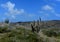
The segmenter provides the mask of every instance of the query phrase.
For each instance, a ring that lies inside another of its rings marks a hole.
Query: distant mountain
[[[44,21],[44,24],[43,25],[48,28],[60,28],[60,20],[52,20],[50,21]]]
[[[41,27],[44,28],[60,28],[60,20],[52,20],[48,21],[41,21]],[[29,26],[30,28],[30,24],[34,22],[32,21],[28,21],[30,22],[16,22],[16,24],[19,24],[25,26]]]
[[[60,28],[60,20],[51,20],[49,21],[41,21],[40,25],[42,29],[43,28]],[[27,27],[27,28],[31,28],[31,23],[33,23],[33,21],[29,21],[27,22],[21,22],[9,23],[9,26],[15,26],[13,27],[18,26],[22,26],[20,25]],[[7,25],[4,23],[0,23],[0,27],[1,26]],[[35,21],[35,23],[36,23],[36,22]]]

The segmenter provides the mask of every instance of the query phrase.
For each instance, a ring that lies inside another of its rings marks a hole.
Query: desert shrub
[[[49,36],[50,38],[52,35],[52,31],[46,31],[45,35]]]
[[[48,31],[45,30],[43,33],[49,37],[53,37],[51,36],[57,37],[58,35],[55,31],[49,30],[50,31],[46,30]]]
[[[44,39],[41,38],[37,38],[40,37],[36,34],[38,33],[34,33],[29,30],[22,29],[18,28],[20,29],[12,30],[3,36],[0,40],[0,42],[44,42],[42,40]]]
[[[4,32],[2,31],[2,27],[0,27],[0,33]]]
[[[37,42],[38,41],[37,36],[37,34],[30,33],[29,36],[26,37],[26,39],[27,39],[31,42]]]
[[[60,32],[58,32],[58,36],[60,36]]]
[[[5,26],[6,27],[0,27],[0,33],[3,33],[11,31],[7,29],[9,28]]]

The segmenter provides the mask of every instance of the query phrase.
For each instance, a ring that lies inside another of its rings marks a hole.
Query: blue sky
[[[60,0],[0,0],[0,21],[4,21],[5,19],[9,19],[9,20],[14,22],[21,21],[30,21],[39,19],[40,16],[42,19],[43,20],[60,20]]]

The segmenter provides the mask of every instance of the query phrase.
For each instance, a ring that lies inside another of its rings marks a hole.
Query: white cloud
[[[60,17],[60,14],[55,14],[55,16]]]
[[[43,11],[39,11],[38,13],[45,13]]]
[[[49,16],[49,14],[45,14],[45,16]]]
[[[44,10],[52,10],[54,8],[50,7],[52,6],[46,5],[41,8]]]
[[[10,2],[10,1],[4,4],[1,4],[2,7],[8,10],[7,11],[5,14],[8,16],[12,16],[10,17],[15,18],[15,16],[20,14],[24,13],[24,9],[20,9],[20,10],[16,8],[15,9],[15,4]]]
[[[49,12],[48,11],[51,13],[54,13],[55,11],[53,7],[49,5],[46,5],[41,8],[43,12],[45,11]]]
[[[50,12],[51,13],[55,13],[55,11],[53,7],[49,5],[46,5],[41,8],[43,10],[39,12],[41,13],[46,13]]]
[[[28,14],[29,17],[35,17],[35,14]]]
[[[49,5],[45,5],[44,7],[43,5],[41,9],[43,9],[38,12],[43,16],[40,17],[44,18],[48,18],[52,15],[57,16],[55,17],[60,17],[60,15],[58,14],[56,14],[56,12],[53,7]]]
[[[60,1],[60,0],[56,0],[56,1]]]

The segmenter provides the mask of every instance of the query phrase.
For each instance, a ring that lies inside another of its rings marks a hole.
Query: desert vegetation
[[[15,30],[12,30],[8,32],[1,32],[0,35],[0,42],[39,42],[38,36],[37,33],[32,33],[31,30],[28,30],[20,28],[16,28]],[[5,29],[3,30],[5,31],[7,30]],[[4,29],[0,29],[2,30]]]
[[[31,22],[26,23],[28,22],[25,22],[20,24],[18,23],[12,23],[14,24],[9,23],[9,20],[5,20],[5,23],[1,24],[3,25],[5,26],[0,26],[0,42],[60,42],[60,28],[54,28],[56,27],[52,28],[51,29],[52,25],[50,23],[48,26],[48,22],[42,22],[41,19],[41,17],[39,20]],[[28,24],[31,26],[29,27],[25,27],[27,23]],[[55,25],[55,24],[56,23],[52,24]],[[48,28],[49,25],[50,28]],[[17,25],[18,24],[20,25]],[[23,24],[24,24],[24,25],[23,26]],[[21,25],[22,25],[22,26],[21,27]],[[10,28],[10,26],[11,26],[11,27]],[[16,29],[13,29],[14,28]],[[28,28],[29,28],[29,29],[28,30]]]

